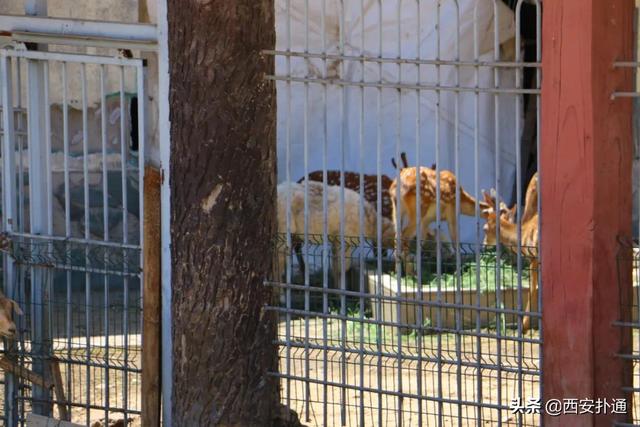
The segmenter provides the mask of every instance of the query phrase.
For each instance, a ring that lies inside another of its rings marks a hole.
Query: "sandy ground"
[[[443,426],[497,425],[499,418],[506,425],[538,426],[539,415],[514,415],[508,408],[512,399],[521,396],[523,400],[539,396],[538,355],[539,345],[530,343],[520,345],[513,339],[514,331],[507,331],[502,340],[489,337],[478,339],[473,336],[439,335],[401,336],[402,350],[398,350],[398,338],[396,330],[384,330],[378,338],[375,326],[362,328],[358,323],[327,320],[325,341],[322,319],[309,319],[307,349],[304,340],[306,326],[304,320],[291,320],[289,338],[293,347],[280,346],[280,371],[290,379],[282,378],[282,400],[298,413],[303,423],[309,426],[382,426],[403,426],[438,425],[439,413]],[[286,322],[280,323],[280,340],[284,340],[287,334]],[[528,334],[528,339],[537,340],[538,334]],[[482,330],[486,335],[495,335],[496,331]],[[494,407],[500,403],[507,409],[499,410]],[[475,403],[480,401],[486,406],[481,408]],[[338,387],[338,383],[346,383],[348,387]],[[360,346],[360,337],[364,337],[364,344]],[[518,366],[525,372],[518,374]],[[302,381],[307,376],[310,382]],[[406,396],[400,397],[399,390]]]
[[[333,320],[310,318],[307,325],[303,319],[291,320],[288,332],[290,346],[280,345],[280,364],[282,401],[298,413],[302,422],[308,426],[460,426],[497,425],[499,418],[505,426],[540,426],[540,416],[533,414],[513,414],[509,407],[512,399],[520,396],[523,402],[540,396],[539,334],[535,330],[525,337],[534,342],[519,344],[513,340],[516,331],[507,330],[501,340],[496,339],[496,330],[481,330],[490,337],[459,336],[452,334],[415,336],[402,335],[398,341],[397,330],[384,330],[379,336],[375,326],[362,327],[357,322]],[[633,420],[640,421],[640,392],[633,395]],[[637,360],[634,364],[633,385],[640,390],[640,364]],[[633,331],[633,354],[640,354],[640,330]],[[279,329],[279,340],[284,343],[287,337],[287,324],[281,321]],[[400,391],[406,396],[400,399]],[[496,409],[499,404],[505,409]]]
[[[108,371],[103,367],[89,367],[74,363],[61,363],[60,368],[63,384],[65,401],[74,402],[70,409],[70,421],[80,425],[88,425],[92,427],[105,427],[125,418],[124,409],[140,411],[141,405],[141,374],[134,372],[126,372],[121,368],[123,364],[118,355],[113,355],[109,358],[111,367]],[[140,347],[130,349],[129,356],[130,366],[140,366]],[[137,427],[141,425],[139,415],[128,413],[126,417],[130,419],[129,426]],[[96,363],[104,363],[104,355],[96,351],[91,356],[91,362]],[[25,415],[32,411],[32,404],[30,400],[24,400],[24,411]],[[71,354],[70,360],[82,360],[86,353],[76,354],[74,349]],[[53,417],[61,420],[59,405],[53,404]],[[108,405],[112,410],[107,413],[99,407]],[[0,394],[4,396],[4,386],[0,384]],[[30,389],[25,389],[26,397],[31,394]],[[105,425],[104,420],[108,415],[109,423]],[[0,404],[4,413],[4,401]],[[69,353],[65,352],[64,356],[69,358]],[[125,375],[127,384],[125,388]],[[29,382],[23,383],[30,386]],[[19,412],[19,417],[24,416]],[[90,401],[90,405],[85,404]],[[55,393],[52,398],[56,397]]]
[[[128,397],[127,408],[139,411],[141,407],[140,380],[140,375],[133,373],[126,374],[122,371],[110,370],[109,375],[109,405],[115,408],[124,408],[124,376],[128,375]],[[71,407],[71,421],[85,426],[88,418],[90,427],[106,427],[104,420],[107,415],[103,409],[80,407]],[[96,405],[106,405],[107,376],[104,369],[91,369],[92,376],[89,389],[92,403],[96,401]],[[87,368],[75,365],[70,365],[72,378],[76,379],[74,382],[72,402],[87,402],[86,374]],[[109,411],[109,425],[115,421],[124,419],[124,412],[120,411]],[[139,415],[130,414],[126,415],[131,421],[128,425],[134,427],[139,427],[141,424]],[[66,375],[66,369],[62,369],[63,379]],[[53,412],[57,418],[57,407]]]
[[[508,409],[512,399],[521,395],[523,402],[540,395],[538,332],[529,333],[526,338],[533,342],[520,344],[514,340],[515,331],[505,330],[501,339],[496,339],[496,330],[482,330],[483,337],[450,334],[434,335],[399,335],[397,330],[382,327],[379,334],[376,325],[363,327],[359,322],[310,318],[306,324],[303,319],[291,320],[288,329],[285,322],[280,322],[279,339],[284,342],[287,337],[292,346],[280,345],[281,400],[296,411],[306,426],[439,426],[460,426],[497,425],[499,418],[505,426],[539,426],[539,416],[532,414],[515,415]],[[107,372],[103,369],[70,364],[61,366],[66,395],[71,394],[71,400],[81,405],[87,401],[87,391],[93,406],[106,404]],[[124,372],[112,368],[108,373],[109,405],[121,409],[124,404]],[[104,425],[105,410],[76,406],[71,408],[71,421],[85,426],[88,418],[91,427]],[[140,374],[128,373],[128,408],[141,409]],[[640,387],[640,364],[634,364],[634,387]],[[634,397],[634,419],[640,419],[640,395]],[[132,348],[130,362],[139,367],[140,352]],[[123,412],[111,411],[109,417],[111,421],[123,419]],[[130,414],[131,426],[140,427],[140,416]],[[640,352],[639,333],[634,333],[634,353]],[[30,411],[30,404],[26,401],[25,410]],[[91,377],[87,390],[87,373]],[[137,337],[132,336],[131,342],[135,344]],[[53,415],[58,418],[57,406]]]

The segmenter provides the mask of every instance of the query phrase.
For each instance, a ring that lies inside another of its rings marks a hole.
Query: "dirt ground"
[[[70,411],[70,422],[80,425],[87,425],[91,427],[105,427],[113,425],[116,421],[125,419],[122,410],[109,412],[109,424],[105,423],[106,414],[104,409],[99,409],[94,406],[88,408],[82,404],[87,401],[86,382],[86,368],[76,365],[72,365],[72,378],[78,379],[72,381],[73,387],[70,401],[75,402]],[[122,408],[123,391],[122,382],[123,374],[114,371],[109,374],[110,406]],[[90,397],[92,405],[104,405],[106,385],[104,380],[105,376],[93,370]],[[130,409],[139,411],[141,406],[140,385],[134,375],[130,374],[129,399],[128,405]],[[141,427],[140,416],[129,413],[127,418],[131,421],[127,425],[133,427]],[[20,417],[27,416],[32,410],[31,400],[25,400],[23,410],[17,415]],[[53,418],[62,419],[58,405],[54,404],[53,409]],[[0,395],[4,395],[4,386],[0,384]],[[65,397],[68,398],[68,389],[65,382]],[[63,378],[66,378],[66,370],[62,368]]]
[[[482,338],[449,334],[416,336],[398,334],[395,328],[378,331],[375,325],[361,326],[361,322],[330,319],[309,318],[308,324],[302,319],[290,320],[289,329],[284,321],[279,324],[281,389],[282,402],[290,405],[306,426],[437,426],[440,413],[443,426],[460,426],[497,425],[500,418],[505,426],[540,426],[540,416],[535,414],[513,414],[509,407],[512,399],[520,396],[523,402],[540,396],[540,348],[538,331],[532,331],[525,336],[530,342],[519,344],[515,339],[515,330],[502,331],[502,339],[496,339],[496,330],[481,330]],[[640,419],[640,393],[634,393],[633,400],[634,421]],[[635,361],[633,379],[634,387],[640,390],[640,363]],[[633,354],[640,353],[640,331],[633,330]],[[282,345],[288,340],[292,346]],[[505,409],[496,409],[499,404]]]
[[[528,342],[520,344],[515,339],[516,330],[502,330],[500,341],[496,329],[482,329],[480,339],[473,335],[459,336],[452,334],[431,335],[401,334],[394,328],[380,328],[354,321],[326,320],[311,317],[307,324],[303,319],[291,320],[288,333],[292,347],[280,346],[280,373],[290,378],[281,380],[282,400],[298,413],[303,424],[310,426],[438,426],[438,414],[442,414],[442,426],[494,426],[500,418],[504,426],[539,426],[541,417],[535,414],[514,414],[508,408],[513,398],[521,396],[523,402],[540,396],[539,334],[536,330],[526,335]],[[123,371],[113,371],[109,373],[110,405],[123,407]],[[86,368],[72,365],[72,377],[84,381],[74,381],[73,401],[83,402],[86,395]],[[105,397],[106,378],[103,370],[92,370],[92,398],[99,402]],[[129,408],[139,409],[141,405],[139,374],[129,373]],[[86,408],[72,408],[72,421],[84,425],[86,421]],[[90,409],[89,416],[92,426],[106,416],[103,410]],[[634,364],[634,387],[640,387],[640,364]],[[287,322],[280,322],[279,339],[283,342],[287,337]],[[640,399],[635,395],[633,411],[637,420],[640,415]],[[640,352],[640,333],[634,331],[634,353]],[[140,352],[133,350],[131,364],[139,366]],[[131,414],[130,426],[140,427],[140,417]],[[124,418],[121,413],[111,412],[111,421]],[[400,398],[397,391],[401,391],[406,397]],[[498,403],[507,409],[497,410]],[[309,337],[305,350],[305,336]]]
[[[279,324],[279,340],[283,343],[288,339],[292,346],[280,345],[281,400],[298,413],[303,424],[310,426],[423,426],[437,425],[440,413],[443,426],[494,426],[500,418],[505,426],[539,426],[539,416],[534,414],[514,414],[508,409],[512,399],[521,396],[523,402],[540,395],[539,358],[539,334],[535,331],[525,336],[529,342],[520,344],[514,339],[515,330],[503,330],[501,339],[496,338],[496,330],[481,329],[481,338],[472,335],[438,334],[425,335],[399,334],[397,329],[365,325],[357,321],[311,318],[306,322],[302,319],[293,319]],[[89,399],[95,405],[105,405],[107,382],[105,369],[70,364],[60,366],[66,394],[71,389],[71,400],[81,405],[87,400],[87,372],[90,376]],[[93,427],[104,426],[105,411],[101,409],[76,406],[71,408],[71,421],[86,426],[88,412],[89,425]],[[111,369],[108,376],[110,406],[122,409],[124,401],[123,370]],[[139,373],[128,373],[128,408],[140,410],[141,402]],[[131,365],[139,366],[140,348],[131,348]],[[634,387],[640,388],[640,363],[634,365]],[[634,418],[640,418],[640,396],[634,396]],[[137,427],[141,425],[139,416],[129,414],[130,426]],[[640,351],[639,332],[634,333],[634,354]],[[110,421],[123,419],[122,412],[110,411]],[[58,408],[54,406],[54,417],[59,418]],[[29,402],[25,402],[26,413],[30,408]],[[70,376],[72,387],[67,386]],[[504,409],[497,409],[499,403]]]
[[[95,405],[106,405],[107,395],[106,391],[108,386],[109,406],[115,408],[124,408],[124,380],[126,374],[128,393],[126,405],[130,410],[141,410],[141,396],[140,392],[141,374],[130,372],[126,373],[122,370],[116,369],[109,369],[108,376],[104,368],[92,368],[89,370],[90,382],[88,393],[90,400]],[[104,423],[107,414],[104,409],[90,408],[75,406],[71,408],[71,421],[85,426],[88,418],[90,427],[107,427],[115,421],[124,419],[123,411],[109,411],[109,424]],[[72,393],[70,402],[87,402],[87,367],[78,365],[70,364],[61,366],[63,382],[67,388],[67,394],[69,389],[67,379],[71,377]],[[140,416],[130,413],[126,416],[130,421],[128,425],[132,427],[139,427],[141,423]],[[140,350],[139,351],[131,351],[130,362],[132,366],[140,366]],[[54,406],[54,416],[59,417],[58,408]],[[70,369],[69,376],[66,371]]]
[[[70,350],[65,340],[54,340],[54,355],[60,360],[58,364],[60,371],[64,396],[58,395],[53,387],[51,399],[74,403],[68,407],[71,422],[81,425],[88,425],[92,427],[106,427],[125,418],[124,407],[131,411],[141,411],[141,375],[138,371],[141,366],[140,334],[132,334],[128,336],[129,347],[125,357],[122,349],[123,335],[112,335],[109,340],[109,353],[105,351],[105,337],[93,337],[91,344],[91,352],[87,354],[84,339],[74,339]],[[22,395],[26,398],[18,400],[18,416],[22,418],[32,410],[31,394],[31,383],[23,379]],[[137,427],[141,425],[140,416],[128,412],[129,426]],[[53,403],[53,418],[62,419],[59,405]],[[4,395],[4,387],[0,383],[0,395]],[[101,407],[110,407],[108,414]],[[91,366],[84,365],[89,359]],[[108,415],[109,423],[103,422]],[[28,351],[29,347],[28,341],[25,345]],[[24,366],[31,368],[28,362]],[[0,398],[0,407],[4,402]],[[3,406],[0,412],[4,412]]]
[[[442,426],[455,426],[496,425],[501,418],[504,425],[539,426],[539,416],[532,414],[515,415],[508,409],[499,410],[494,407],[499,404],[508,408],[512,399],[521,396],[523,400],[540,396],[538,343],[519,344],[514,339],[514,331],[504,331],[502,340],[495,339],[496,331],[482,330],[487,336],[479,339],[473,336],[458,336],[451,334],[417,336],[413,334],[398,337],[397,330],[382,330],[378,336],[375,324],[363,327],[358,322],[327,320],[326,327],[322,319],[312,318],[308,324],[309,340],[305,343],[306,326],[304,320],[291,320],[288,333],[292,347],[280,346],[280,372],[287,377],[281,380],[282,400],[298,413],[302,422],[309,426],[357,426],[398,426],[438,425],[438,414],[442,414]],[[279,339],[284,342],[287,337],[286,322],[281,322]],[[538,335],[536,331],[526,337],[533,341],[538,341]],[[479,400],[486,406],[481,408],[476,404]],[[346,383],[348,387],[339,387],[340,383]],[[304,377],[310,378],[309,382],[302,381]],[[360,346],[360,337],[365,342]],[[406,396],[400,397],[399,390]]]

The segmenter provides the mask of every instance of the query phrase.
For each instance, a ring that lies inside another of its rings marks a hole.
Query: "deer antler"
[[[406,152],[401,152],[401,159],[403,164],[403,168],[408,168],[408,164],[406,154]]]

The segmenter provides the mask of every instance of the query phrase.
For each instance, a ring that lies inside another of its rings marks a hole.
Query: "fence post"
[[[27,107],[29,167],[28,178],[29,196],[30,232],[34,234],[51,234],[48,224],[47,187],[47,164],[46,121],[45,116],[50,106],[44,104],[49,102],[45,87],[46,71],[43,61],[27,61]],[[48,375],[45,360],[51,352],[47,320],[50,302],[48,294],[53,272],[43,267],[32,267],[31,272],[31,334],[34,372],[44,377]],[[34,385],[33,392],[33,413],[50,416],[52,412],[52,405],[48,402],[51,398],[50,390]],[[28,0],[24,2],[24,14],[34,16],[47,16],[47,0]],[[37,50],[43,50],[44,46],[38,46]]]
[[[160,211],[160,195],[161,177],[158,169],[149,166],[145,167],[144,187],[144,267],[143,334],[142,363],[142,427],[160,426],[160,398],[161,372],[160,368],[161,342],[160,336],[161,288],[161,268]]]
[[[613,67],[613,61],[632,58],[634,0],[556,0],[544,2],[543,21],[543,69],[541,135],[541,202],[542,210],[541,247],[543,302],[543,400],[570,398],[582,399],[623,398],[622,386],[631,380],[630,363],[614,356],[630,345],[630,333],[612,324],[623,317],[621,299],[631,291],[630,264],[623,266],[624,278],[617,275],[618,236],[631,237],[632,106],[628,99],[612,99],[611,94],[616,90],[632,88],[631,72]],[[611,426],[614,421],[626,421],[629,416],[607,413],[607,415],[544,415],[544,426]]]
[[[16,216],[15,152],[16,140],[14,121],[13,80],[11,63],[10,58],[0,52],[0,75],[2,90],[2,116],[4,136],[2,147],[2,181],[3,202],[2,227],[4,232],[10,233],[14,231],[14,223]],[[17,377],[10,373],[5,373],[4,398],[6,425],[10,427],[18,425],[18,415],[16,405]],[[15,290],[16,268],[13,259],[7,254],[3,254],[3,272],[4,292],[8,298],[16,299]]]

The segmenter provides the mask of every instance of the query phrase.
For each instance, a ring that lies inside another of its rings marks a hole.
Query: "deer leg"
[[[537,303],[538,293],[538,264],[537,260],[532,260],[530,265],[531,271],[531,275],[530,286],[527,301],[526,307],[525,311],[529,313],[532,307],[532,301]],[[523,317],[523,321],[522,328],[523,334],[529,330],[531,326],[531,315],[527,315]]]
[[[393,241],[394,249],[394,255],[396,274],[403,276],[405,274],[404,261],[406,257],[405,247],[405,243],[402,237],[402,232],[398,233],[396,228],[397,220],[395,214],[393,220],[394,228],[395,232]]]
[[[300,271],[303,278],[305,275],[305,265],[304,258],[302,252],[302,242],[301,242],[297,240],[293,243],[293,248],[296,255],[296,257],[298,261]]]
[[[418,240],[422,241],[423,236],[424,222],[422,222],[419,231],[416,223],[415,216],[411,224],[411,225],[404,230],[403,237],[407,239],[402,241],[403,253],[403,270],[407,275],[414,276],[416,273],[416,263],[420,261],[415,253],[411,253],[410,248],[410,244],[415,241],[417,247]],[[420,239],[417,239],[419,235]]]
[[[413,269],[410,267],[411,265],[409,258],[409,243],[401,239],[396,241],[396,252],[395,250],[396,265],[399,265],[401,271],[395,272],[402,277],[413,274]]]
[[[455,245],[458,241],[457,228],[457,217],[455,212],[455,208],[451,211],[449,211],[447,216],[446,217],[446,222],[447,220],[449,234],[451,238],[451,242]]]
[[[348,289],[349,281],[349,276],[348,274],[350,270],[352,263],[352,253],[353,249],[352,248],[348,246],[349,247],[345,247],[345,261],[344,265],[345,275],[345,288]]]
[[[418,261],[414,256],[413,259],[408,260],[406,263],[406,273],[411,276],[414,276],[416,273],[416,265],[415,265]]]
[[[334,244],[332,248],[332,265],[333,287],[339,289],[341,286],[341,275],[342,269],[340,244]],[[346,272],[348,263],[347,254],[345,252],[345,263],[344,267]]]
[[[341,259],[341,254],[340,245],[336,244],[332,249],[332,264],[334,287],[339,289],[341,286],[342,271],[344,268],[345,276],[345,287],[346,289],[347,273],[350,269],[351,263],[351,249],[345,246],[345,252],[344,265],[342,264]]]

